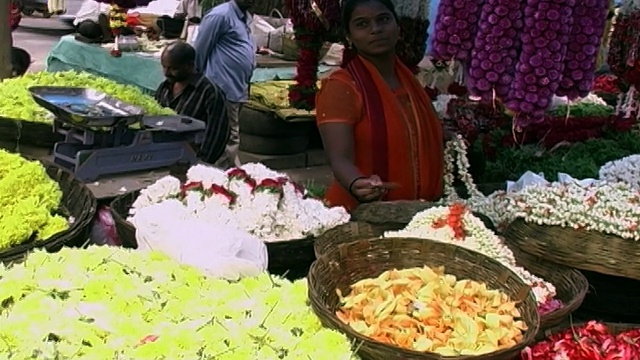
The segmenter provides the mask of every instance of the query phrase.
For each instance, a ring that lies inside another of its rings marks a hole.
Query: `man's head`
[[[169,82],[175,83],[185,81],[195,73],[195,59],[196,53],[194,48],[190,45],[182,41],[178,41],[168,45],[163,51],[161,57],[161,64],[163,68],[165,76]]]
[[[254,0],[234,0],[238,6],[242,11],[246,11],[250,10],[253,6],[254,4]]]

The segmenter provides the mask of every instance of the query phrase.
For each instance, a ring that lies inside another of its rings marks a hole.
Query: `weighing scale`
[[[178,164],[191,165],[197,163],[197,148],[204,139],[205,122],[180,115],[160,116],[146,116],[141,108],[126,103],[95,90],[86,88],[38,86],[28,88],[36,103],[48,110],[54,115],[53,131],[63,135],[66,140],[55,143],[53,151],[54,162],[74,172],[77,177],[85,182],[92,182],[102,176],[167,167]]]

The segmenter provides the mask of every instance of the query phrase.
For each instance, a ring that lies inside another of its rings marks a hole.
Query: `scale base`
[[[192,165],[198,162],[197,153],[187,142],[164,143],[160,145],[154,143],[142,145],[121,146],[117,147],[100,149],[89,149],[85,145],[60,142],[55,144],[53,154],[55,163],[72,171],[82,182],[93,182],[104,176],[122,174],[132,172],[157,169],[179,164],[187,164]]]

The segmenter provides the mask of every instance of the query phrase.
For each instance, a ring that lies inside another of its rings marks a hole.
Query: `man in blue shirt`
[[[251,15],[247,12],[253,5],[254,0],[231,0],[211,9],[203,18],[198,30],[198,35],[195,41],[196,57],[196,66],[205,76],[222,89],[226,96],[230,135],[225,154],[215,165],[225,168],[241,165],[238,157],[239,145],[239,116],[243,103],[247,101],[249,93],[249,85],[256,62],[256,47],[248,26]]]

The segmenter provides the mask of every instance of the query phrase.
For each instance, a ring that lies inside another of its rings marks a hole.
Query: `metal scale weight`
[[[53,150],[54,162],[74,172],[77,177],[85,182],[92,182],[103,176],[167,167],[177,164],[195,164],[198,160],[195,148],[203,142],[205,126],[203,121],[177,115],[163,116],[146,116],[141,108],[126,103],[95,90],[84,88],[56,87],[43,87],[37,86],[28,89],[35,101],[54,115],[53,131],[63,135],[66,139],[55,144]]]

